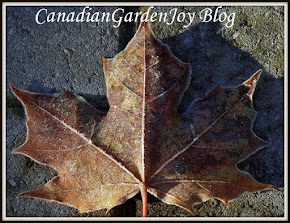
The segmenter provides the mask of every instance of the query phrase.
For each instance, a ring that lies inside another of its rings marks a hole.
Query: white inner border
[[[152,2],[148,3],[144,2],[137,3],[137,2],[73,2],[62,2],[58,3],[54,2],[6,2],[2,4],[2,63],[3,61],[2,70],[2,220],[7,221],[54,221],[58,220],[81,221],[94,221],[98,220],[105,221],[156,221],[160,220],[189,221],[240,221],[283,221],[288,220],[288,142],[288,64],[288,3],[284,2],[247,2],[249,3],[241,2],[196,2],[192,3],[188,2],[178,2],[180,3],[172,2]],[[6,7],[9,6],[88,6],[93,6],[172,6],[284,6],[284,194],[285,192],[284,201],[284,217],[238,217],[240,218],[230,217],[225,218],[223,217],[180,217],[176,218],[162,217],[145,217],[147,218],[137,217],[90,217],[85,218],[83,217],[6,217]]]

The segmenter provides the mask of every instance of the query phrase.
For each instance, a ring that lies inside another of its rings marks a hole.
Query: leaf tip
[[[264,144],[264,147],[270,146],[272,144],[270,142],[263,140]]]
[[[10,88],[15,95],[17,95],[22,91],[20,90],[14,86],[10,81],[9,84]]]
[[[26,197],[31,197],[30,192],[26,192],[22,193],[21,192],[18,196],[17,194],[17,198]]]
[[[23,152],[22,147],[26,144],[24,144],[19,147],[11,151],[11,154],[15,155],[16,154],[23,154]]]
[[[260,77],[262,73],[262,69],[260,69],[252,75],[249,79],[244,82],[243,82],[241,86],[243,86],[247,87],[248,91],[248,93],[247,93],[251,101],[252,101],[253,93],[254,95],[255,88]]]
[[[24,91],[17,88],[11,83],[9,83],[10,87],[10,88],[15,96],[22,102],[24,103],[25,96],[31,95],[34,94],[27,91]]]
[[[15,88],[13,84],[10,82],[9,81],[9,85],[12,90]]]
[[[280,189],[272,185],[266,185],[265,189],[272,189],[276,190],[280,192],[282,192]]]
[[[255,88],[256,85],[258,80],[259,80],[260,77],[262,73],[262,71],[260,68],[258,71],[253,74],[250,78],[243,83],[243,85],[250,86],[251,88]]]
[[[256,144],[256,150],[254,151],[257,151],[266,147],[267,147],[271,145],[271,143],[265,140],[264,140],[257,136],[255,136],[256,138],[256,142],[255,146]]]
[[[18,150],[17,152],[18,149],[14,149],[16,150],[11,151],[11,154],[16,155],[14,154],[18,154]]]
[[[151,7],[148,7],[145,12],[142,16],[140,20],[141,21],[137,32],[144,29],[146,34],[150,35],[149,36],[153,35],[152,31],[149,25],[149,22],[147,18],[147,14],[149,13],[149,8]]]

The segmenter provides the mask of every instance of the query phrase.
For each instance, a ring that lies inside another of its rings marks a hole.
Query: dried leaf
[[[68,92],[55,96],[44,95],[21,91],[12,86],[12,90],[22,102],[27,112],[28,137],[24,145],[13,151],[25,155],[41,163],[49,165],[58,171],[58,175],[38,190],[24,193],[20,195],[47,199],[62,202],[77,208],[82,212],[86,212],[105,208],[109,210],[141,192],[143,201],[143,215],[146,217],[147,191],[164,202],[182,207],[193,214],[192,203],[208,200],[213,197],[219,198],[228,205],[230,200],[237,198],[245,191],[256,191],[275,187],[257,182],[247,173],[238,170],[236,164],[269,143],[256,136],[251,129],[256,115],[252,105],[252,96],[262,70],[257,71],[249,80],[236,87],[215,87],[203,98],[192,103],[184,114],[177,114],[177,107],[190,80],[190,64],[183,63],[173,56],[167,47],[154,37],[147,23],[141,23],[137,32],[126,48],[112,59],[103,59],[110,109],[105,116],[83,99]]]

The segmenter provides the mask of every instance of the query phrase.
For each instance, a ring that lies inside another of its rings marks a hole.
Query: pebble
[[[12,35],[16,33],[16,29],[15,28],[11,28],[10,30],[9,28],[8,34],[11,35]]]
[[[8,181],[10,185],[14,187],[15,185],[16,187],[16,183],[13,178],[9,178]]]
[[[237,32],[239,31],[235,32],[232,36],[233,39],[235,39],[239,36],[239,32]]]
[[[110,28],[108,29],[107,30],[107,35],[110,36],[114,34],[114,29]]]

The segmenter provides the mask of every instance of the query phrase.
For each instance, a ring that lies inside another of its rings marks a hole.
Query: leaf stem
[[[147,187],[145,183],[143,181],[141,188],[141,193],[143,208],[143,217],[147,217]]]

